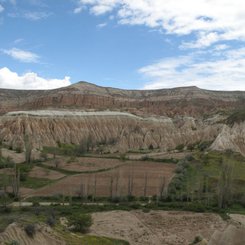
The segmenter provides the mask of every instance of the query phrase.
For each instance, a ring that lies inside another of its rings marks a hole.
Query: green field
[[[245,158],[237,153],[228,152],[222,153],[213,151],[204,153],[198,151],[185,159],[181,160],[178,164],[176,171],[176,175],[170,186],[170,191],[172,192],[172,196],[178,199],[198,200],[202,201],[208,198],[213,204],[216,200],[222,187],[222,176],[225,176],[227,183],[225,188],[230,192],[229,201],[230,204],[238,204],[245,205]]]

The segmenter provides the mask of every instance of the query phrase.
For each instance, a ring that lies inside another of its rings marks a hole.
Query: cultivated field
[[[144,195],[149,196],[159,194],[161,188],[162,189],[166,190],[168,184],[173,176],[176,165],[172,164],[142,161],[127,161],[123,162],[119,160],[105,159],[97,159],[93,159],[95,165],[90,168],[87,165],[86,170],[100,166],[100,161],[104,169],[105,165],[105,162],[112,162],[117,165],[109,165],[112,166],[119,166],[116,168],[110,169],[107,171],[70,175],[52,184],[36,190],[32,195],[39,196],[50,196],[58,194],[73,195],[83,195],[106,196],[125,196],[129,195],[140,196]],[[74,171],[79,169],[74,167]],[[90,158],[86,159],[91,161]],[[72,166],[71,162],[69,166]],[[80,165],[79,170],[81,171]]]

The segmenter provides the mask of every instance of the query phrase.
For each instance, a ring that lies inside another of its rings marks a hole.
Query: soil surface
[[[174,175],[174,171],[177,165],[171,164],[151,162],[140,162],[132,161],[131,164],[126,164],[115,169],[104,172],[81,174],[74,175],[63,178],[52,184],[39,189],[34,192],[32,196],[48,196],[57,194],[74,195],[83,195],[106,196],[127,196],[129,183],[130,182],[132,192],[131,194],[135,196],[143,196],[145,183],[146,183],[146,196],[152,196],[157,194],[159,195],[161,185],[164,185],[164,189],[166,189],[170,181]]]
[[[148,213],[145,213],[141,211],[133,211],[129,212],[123,211],[113,211],[109,212],[94,213],[93,218],[94,222],[91,228],[91,233],[96,235],[112,237],[129,241],[131,245],[147,245],[151,244],[158,245],[188,245],[194,240],[197,235],[205,237],[208,241],[216,230],[223,231],[227,227],[227,223],[221,219],[221,217],[215,214],[207,213],[200,213],[168,211],[152,211]]]
[[[65,175],[59,172],[53,170],[45,169],[44,168],[35,166],[31,171],[29,174],[30,177],[39,178],[43,178],[52,180],[56,180],[61,178],[65,176]]]
[[[66,243],[59,238],[54,232],[52,229],[47,226],[36,225],[36,232],[33,238],[28,236],[24,230],[24,228],[19,225],[16,224],[16,223],[12,223],[14,224],[9,225],[3,233],[0,233],[0,245],[4,245],[13,241],[18,241],[21,243],[19,244],[32,245],[65,245]]]

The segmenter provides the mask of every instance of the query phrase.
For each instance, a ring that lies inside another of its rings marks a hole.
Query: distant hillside
[[[66,109],[99,110],[116,110],[129,112],[141,116],[149,115],[168,116],[172,117],[177,115],[196,116],[205,116],[216,113],[219,111],[230,111],[244,107],[245,101],[245,92],[237,91],[233,92],[215,91],[203,90],[196,87],[189,87],[155,90],[126,90],[96,86],[96,85],[85,82],[79,82],[68,87],[52,90],[16,90],[0,89],[0,115],[10,111],[46,109]]]

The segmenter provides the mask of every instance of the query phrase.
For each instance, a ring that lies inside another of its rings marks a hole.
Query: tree
[[[114,179],[112,175],[110,177],[110,197],[112,201],[113,195],[113,185]]]
[[[147,173],[145,173],[144,180],[144,191],[143,196],[146,197],[147,193],[147,187],[148,181],[148,177]]]
[[[161,200],[164,196],[164,193],[166,185],[166,178],[163,176],[162,175],[160,179],[159,190],[159,194]]]
[[[16,167],[16,163],[14,166],[14,173],[12,179],[12,184],[13,194],[15,198],[18,198],[19,196],[20,180],[20,169]]]
[[[0,139],[0,160],[2,157],[2,141]]]
[[[131,197],[132,197],[133,193],[134,183],[134,179],[133,172],[130,172],[128,176],[128,196]]]
[[[36,230],[35,225],[33,224],[29,224],[27,225],[26,225],[24,229],[26,233],[29,237],[33,238],[34,234],[35,236]]]
[[[30,137],[27,133],[24,138],[25,150],[25,159],[26,163],[31,163],[31,160],[33,145]]]
[[[54,159],[54,164],[56,169],[59,167],[60,163],[61,163],[59,159],[55,158],[57,159]]]
[[[69,222],[69,226],[70,226],[72,231],[84,233],[88,232],[90,227],[92,224],[92,218],[90,214],[80,214],[78,215],[74,215],[70,218]]]
[[[222,159],[221,164],[221,171],[218,184],[218,204],[219,208],[225,208],[230,204],[232,196],[232,190],[233,172],[233,164],[230,163]]]
[[[95,200],[97,192],[97,174],[95,174],[94,177],[94,185],[93,196],[94,201]]]
[[[0,192],[0,207],[1,207],[5,210],[7,210],[8,205],[11,201],[11,199],[10,199],[8,194],[7,193],[3,191],[4,192]]]

